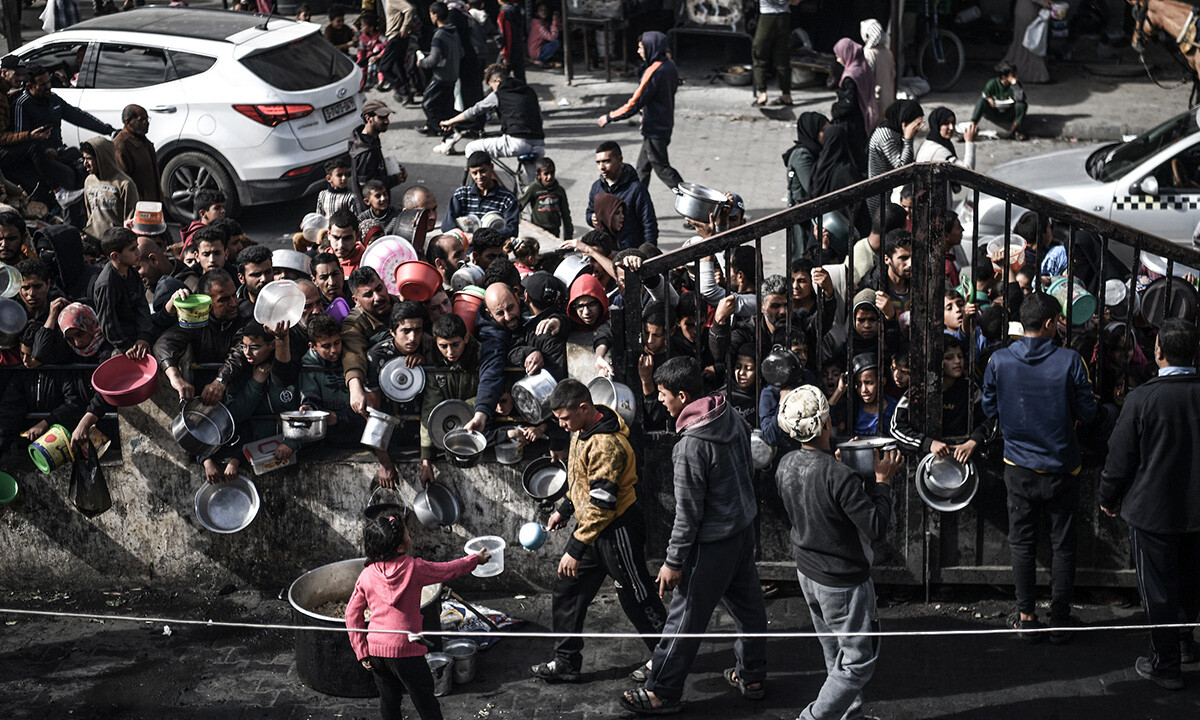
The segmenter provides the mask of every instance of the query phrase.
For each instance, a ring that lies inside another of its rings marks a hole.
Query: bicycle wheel
[[[918,70],[930,85],[932,91],[945,91],[951,89],[961,76],[965,65],[965,52],[960,39],[953,32],[938,28],[921,44],[918,56]]]

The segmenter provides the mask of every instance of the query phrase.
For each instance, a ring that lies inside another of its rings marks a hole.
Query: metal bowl
[[[719,73],[720,78],[727,84],[733,86],[746,86],[751,84],[753,77],[751,65],[732,65],[722,68]]]
[[[194,505],[197,518],[203,527],[213,532],[227,534],[239,532],[252,522],[260,508],[260,498],[254,483],[244,475],[239,475],[235,480],[217,483],[206,483],[199,488],[196,494]]]
[[[439,449],[445,450],[444,439],[445,435],[452,430],[465,426],[474,417],[474,409],[470,404],[462,400],[453,399],[441,402],[431,411],[428,422],[428,426],[432,443]]]
[[[523,485],[527,494],[534,499],[543,502],[555,502],[567,492],[567,472],[564,465],[547,456],[533,460],[523,471]]]
[[[979,487],[979,478],[973,464],[969,462],[964,466],[951,457],[938,458],[930,452],[918,465],[915,478],[916,488],[920,497],[930,508],[943,512],[953,512],[963,509],[971,502]]]
[[[458,521],[460,514],[460,505],[458,499],[451,491],[441,484],[433,483],[414,497],[413,509],[418,519],[427,529],[436,529],[440,527],[449,527]]]
[[[446,451],[451,461],[459,467],[471,467],[478,463],[486,446],[486,439],[480,432],[457,428],[446,433],[443,439]]]
[[[399,356],[384,364],[380,370],[379,385],[386,396],[390,399],[397,402],[408,402],[417,397],[424,389],[426,378],[424,370],[421,366],[407,367],[407,357]]]

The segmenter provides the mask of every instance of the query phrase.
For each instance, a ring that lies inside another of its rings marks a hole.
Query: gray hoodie
[[[722,394],[717,393],[696,400],[686,406],[677,420],[677,429],[681,436],[673,450],[674,493],[676,498],[675,519],[666,555],[666,566],[676,570],[682,569],[692,546],[697,543],[718,541],[733,536],[751,523],[757,513],[752,481],[753,472],[750,451],[750,428],[742,417],[729,405]]]

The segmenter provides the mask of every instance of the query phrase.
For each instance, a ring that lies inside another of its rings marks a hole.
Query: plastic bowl
[[[476,553],[481,549],[486,549],[491,555],[489,561],[478,565],[471,573],[477,577],[493,577],[502,573],[504,569],[504,550],[506,546],[506,542],[502,537],[494,536],[482,536],[470,539],[464,546],[465,552],[472,554]]]
[[[440,271],[429,263],[414,260],[402,263],[395,269],[395,280],[399,295],[406,299],[421,302],[427,301],[441,288],[443,279]]]
[[[289,280],[276,280],[263,286],[254,305],[253,318],[267,328],[272,328],[281,322],[286,322],[291,326],[295,326],[303,315],[306,299],[303,291],[296,282]]]
[[[18,491],[18,485],[15,479],[9,474],[4,472],[0,472],[0,504],[6,504],[11,502],[17,497]]]
[[[399,294],[398,288],[395,277],[397,269],[402,263],[419,260],[418,256],[412,244],[398,236],[393,235],[379,238],[367,246],[360,260],[360,266],[370,267],[376,270],[389,293],[395,295]]]
[[[92,384],[97,392],[110,404],[119,407],[126,407],[140,404],[154,395],[158,385],[157,376],[158,364],[153,355],[149,354],[140,359],[133,359],[123,355],[117,355],[102,363],[92,374]]]

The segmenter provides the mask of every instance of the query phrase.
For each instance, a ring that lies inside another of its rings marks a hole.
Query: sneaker
[[[1153,666],[1148,657],[1143,656],[1138,658],[1135,664],[1135,669],[1139,676],[1152,681],[1164,689],[1173,690],[1180,690],[1184,688],[1184,679],[1180,676],[1169,676],[1159,673]]]
[[[644,665],[640,666],[629,674],[630,679],[638,683],[645,683],[650,677],[652,670],[652,659],[647,661]]]
[[[1042,638],[1042,633],[1026,632],[1021,631],[1036,630],[1046,627],[1036,619],[1036,614],[1032,620],[1021,620],[1019,612],[1014,612],[1007,617],[1006,622],[1007,627],[1013,630],[1017,631],[1018,638],[1029,644],[1035,644],[1040,642]]]
[[[1181,664],[1193,664],[1200,661],[1200,647],[1195,640],[1188,638],[1180,641],[1180,660]]]
[[[1050,643],[1056,645],[1062,645],[1070,642],[1074,634],[1070,629],[1080,626],[1079,620],[1073,616],[1068,616],[1060,620],[1052,620],[1050,625],[1052,629],[1049,635]]]
[[[83,196],[83,189],[73,190],[59,189],[55,194],[55,198],[61,208],[65,209],[79,201]]]
[[[571,667],[569,663],[559,658],[556,658],[548,662],[532,666],[531,671],[533,675],[549,682],[577,682],[580,677],[579,670]]]

